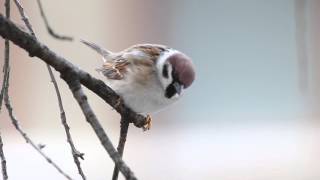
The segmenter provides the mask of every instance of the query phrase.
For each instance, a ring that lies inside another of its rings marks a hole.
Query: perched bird
[[[150,44],[140,44],[132,46],[120,52],[114,53],[104,49],[94,43],[82,40],[80,41],[90,47],[101,55],[102,55],[104,63],[101,68],[96,70],[106,77],[105,83],[123,98],[125,104],[135,112],[146,115],[149,123],[144,129],[149,129],[151,125],[151,118],[148,113],[156,112],[178,100],[181,96],[184,90],[191,85],[195,78],[195,72],[193,64],[190,58],[184,54],[178,51],[162,45]]]

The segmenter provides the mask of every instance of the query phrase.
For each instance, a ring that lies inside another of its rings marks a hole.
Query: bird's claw
[[[147,123],[143,126],[143,131],[145,131],[150,130],[152,123],[151,124],[152,120],[150,115],[147,115],[146,119]]]

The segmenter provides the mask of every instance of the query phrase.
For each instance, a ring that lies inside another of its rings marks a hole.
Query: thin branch
[[[72,178],[68,175],[54,162],[35,144],[32,139],[30,139],[28,135],[22,130],[19,124],[18,120],[13,113],[13,109],[10,101],[8,93],[9,84],[9,80],[8,78],[6,85],[5,94],[4,96],[5,104],[9,113],[10,118],[15,128],[22,136],[26,141],[28,143],[41,155],[46,159],[48,163],[52,165],[56,170],[66,178],[70,180],[72,180]]]
[[[9,41],[7,40],[5,40],[5,61],[3,69],[4,75],[3,79],[3,83],[0,96],[1,96],[0,103],[0,112],[1,110],[2,102],[3,100],[3,96],[5,99],[7,87],[8,86],[9,72],[10,67],[9,66]],[[4,180],[6,180],[8,179],[8,175],[7,170],[6,160],[3,149],[3,143],[1,135],[0,138],[0,154],[2,170],[2,175]],[[8,1],[10,0],[5,0]]]
[[[75,165],[76,165],[77,169],[83,180],[87,180],[84,174],[80,164],[79,157],[82,159],[84,154],[79,152],[75,147],[74,143],[73,142],[72,137],[70,133],[70,129],[67,123],[65,112],[63,106],[62,100],[58,85],[55,78],[50,66],[47,63],[47,68],[52,82],[54,86],[58,101],[60,111],[60,115],[61,121],[65,130],[66,136],[67,136],[67,140],[70,146]],[[20,1],[15,0],[15,2],[19,10],[21,16],[30,33],[36,38],[36,37],[28,18],[25,13],[23,7],[19,2]],[[44,18],[45,18],[40,1],[38,1],[41,13],[43,17]],[[46,26],[48,25],[46,19],[45,20]]]
[[[20,0],[14,0],[15,3],[18,9],[23,21],[24,21],[28,29],[31,34],[31,35],[35,37],[35,34],[32,27],[31,23],[30,23],[28,18],[24,11],[24,9],[20,2],[18,1]]]
[[[4,93],[5,87],[4,89],[5,85],[6,81],[5,82],[6,77],[6,73],[7,74],[3,68],[3,75],[4,73],[2,84],[1,88],[2,86],[0,93],[0,111],[1,113],[3,99],[4,95]],[[5,50],[6,52],[7,43],[10,41],[6,40],[5,40]],[[5,62],[6,64],[6,59]],[[4,65],[5,67],[5,64]]]
[[[70,128],[68,124],[67,123],[65,112],[63,107],[61,95],[56,81],[53,73],[50,66],[48,64],[47,66],[48,70],[50,75],[50,77],[54,86],[58,101],[59,105],[61,121],[64,127],[67,138],[67,140],[70,146],[73,158],[79,173],[81,176],[83,180],[87,179],[86,178],[80,164],[79,157],[84,160],[83,156],[84,154],[79,152],[76,148],[73,142],[72,137],[70,132]]]
[[[6,88],[5,87],[7,86],[7,82],[9,74],[9,70],[10,48],[9,40],[6,39],[5,42],[4,56],[4,60],[3,73],[4,73],[2,86],[0,96],[0,113],[1,111],[2,103]],[[3,149],[3,142],[1,134],[0,136],[0,154],[1,164],[2,174],[3,180],[7,180],[8,179],[7,166],[5,155]],[[10,19],[10,0],[5,0],[5,5],[4,3],[5,8],[6,18],[9,19]]]
[[[62,74],[67,73],[72,70],[76,73],[79,79],[81,84],[85,86],[96,94],[112,107],[120,114],[128,118],[137,127],[141,128],[148,123],[145,117],[136,113],[127,107],[125,105],[122,99],[109,87],[102,81],[93,77],[88,73],[84,70],[80,69],[69,61],[55,53],[46,46],[29,34],[21,30],[12,22],[4,17],[0,13],[0,34],[3,38],[8,39],[20,47],[28,52],[31,57],[36,56],[41,60],[45,62],[54,68]]]
[[[0,156],[1,160],[2,172],[3,180],[7,180],[8,179],[7,168],[6,164],[6,160],[3,149],[3,143],[1,135],[0,136]]]
[[[87,121],[91,126],[97,135],[101,143],[119,169],[126,178],[128,180],[135,180],[138,178],[136,178],[131,170],[125,163],[122,159],[120,155],[116,150],[112,144],[109,138],[103,129],[100,123],[89,104],[86,96],[83,91],[79,80],[76,73],[74,71],[70,71],[70,72],[62,75],[62,78],[68,83],[69,87],[78,103],[82,111],[85,116]]]
[[[4,67],[6,67],[9,61],[9,40],[6,39],[5,42],[5,53],[4,53],[5,55],[3,68],[3,79],[0,94],[0,111],[1,113],[3,99],[5,90],[7,76],[8,72],[6,71],[9,69],[5,68]]]
[[[9,88],[9,59],[8,62],[4,67],[4,69],[8,69],[7,72],[7,77],[4,90],[4,97],[5,103],[11,119],[12,123],[16,129],[23,137],[26,141],[28,143],[40,154],[46,159],[48,163],[49,163],[58,170],[59,173],[63,175],[66,179],[72,180],[72,178],[68,175],[54,162],[43,152],[42,151],[40,147],[35,144],[21,128],[19,125],[18,121],[15,117],[13,113],[13,109],[11,104],[10,101],[8,92]],[[22,6],[18,0],[14,0],[15,3],[23,20],[31,34],[36,39],[35,34],[29,21],[26,15]],[[49,64],[47,68],[50,68]]]
[[[41,1],[42,0],[37,0],[37,1],[40,11],[41,16],[44,21],[46,27],[49,34],[53,37],[60,40],[72,41],[73,39],[73,38],[68,36],[60,35],[54,32],[50,25],[49,25],[46,15],[45,15]]]
[[[3,74],[4,74],[1,88],[0,97],[0,111],[1,111],[3,99],[4,95],[5,85],[7,77],[7,71],[8,69],[4,67],[8,66],[9,60],[9,40],[5,39],[5,47],[4,54],[5,56],[3,68]],[[10,0],[5,0],[5,8],[6,18],[9,19],[10,19]]]
[[[124,117],[121,117],[120,128],[120,135],[117,150],[121,157],[123,156],[124,149],[128,132],[129,124],[130,123],[129,120]],[[118,178],[119,170],[117,166],[115,165],[113,173],[112,180],[117,180]]]

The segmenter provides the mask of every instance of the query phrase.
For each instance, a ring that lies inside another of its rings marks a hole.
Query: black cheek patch
[[[165,92],[165,96],[170,99],[171,98],[177,93],[175,88],[174,87],[172,83],[166,88]]]
[[[163,68],[162,75],[166,78],[168,78],[168,66],[166,63]]]

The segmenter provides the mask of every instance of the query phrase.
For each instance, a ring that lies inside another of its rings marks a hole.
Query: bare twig
[[[72,154],[74,161],[79,173],[81,176],[83,180],[87,179],[86,178],[81,167],[80,161],[79,160],[79,156],[82,160],[84,154],[79,152],[75,147],[74,143],[73,142],[72,137],[70,133],[70,129],[67,123],[65,113],[63,106],[62,100],[58,85],[56,81],[53,73],[50,66],[47,63],[47,68],[52,82],[54,86],[58,101],[60,112],[61,121],[65,130],[66,136],[67,136],[67,140],[70,146]],[[30,33],[36,38],[34,31],[32,28],[31,24],[30,24],[22,5],[20,4],[18,0],[14,0],[19,10],[21,16]],[[40,1],[38,1],[38,2],[42,17],[44,18],[46,26],[48,26],[48,23],[44,15]]]
[[[31,35],[35,37],[35,34],[32,27],[31,23],[30,23],[28,18],[27,17],[27,16],[24,11],[24,9],[20,2],[18,1],[20,0],[14,0],[15,3],[17,7],[22,18],[22,19],[26,25],[28,29],[31,34]]]
[[[124,149],[127,136],[128,132],[129,124],[130,123],[128,119],[125,118],[127,117],[121,117],[120,131],[120,135],[117,149],[121,157],[123,156]],[[117,166],[115,165],[113,173],[112,180],[117,180],[118,178],[119,170]]]
[[[37,1],[40,11],[41,16],[44,21],[46,27],[49,34],[53,37],[57,39],[62,40],[72,41],[73,39],[73,38],[68,36],[60,35],[54,32],[50,25],[49,25],[46,15],[45,15],[41,1],[42,0],[37,0]]]
[[[5,87],[7,86],[7,82],[9,74],[9,65],[10,51],[9,40],[6,39],[5,41],[4,58],[4,64],[3,71],[4,75],[3,78],[3,82],[0,95],[0,110],[1,112],[2,103],[6,88]],[[0,136],[0,152],[1,164],[2,174],[3,180],[7,180],[8,178],[7,167],[5,155],[3,149],[3,142],[1,134]],[[10,0],[5,0],[5,5],[4,3],[5,8],[6,18],[10,19]]]
[[[6,81],[5,83],[6,75],[6,73],[4,69],[3,68],[3,73],[4,75],[2,83],[2,84],[1,88],[2,86],[0,93],[0,111],[1,113],[3,99],[4,95],[4,90],[6,89],[4,89]],[[7,46],[6,43],[7,45],[7,40],[5,40],[5,47]],[[5,62],[6,64],[6,59]]]
[[[5,96],[5,100],[6,106],[9,112],[9,115],[11,119],[13,124],[20,134],[23,136],[27,143],[31,144],[31,146],[37,150],[47,161],[55,167],[58,171],[59,172],[68,179],[72,179],[64,172],[63,172],[61,168],[57,166],[57,164],[52,161],[49,157],[42,152],[41,147],[37,146],[33,142],[28,136],[20,127],[17,120],[14,116],[13,113],[13,109],[10,103],[8,92],[9,84],[9,79],[7,79],[5,88],[4,92]],[[32,28],[31,24],[28,19],[24,11],[23,7],[18,0],[14,0],[17,7],[22,18],[29,31],[34,38],[36,38],[35,34]],[[55,82],[55,80],[49,65],[47,65],[52,81],[55,83],[55,88],[57,92],[56,80]],[[59,105],[61,102],[60,110],[62,107],[62,111],[63,109],[62,103],[59,98]],[[8,77],[9,75],[9,70],[8,72]],[[4,68],[6,68],[5,65]]]
[[[0,111],[1,111],[3,99],[5,92],[6,81],[8,77],[9,70],[9,51],[10,53],[9,49],[10,45],[9,47],[9,40],[6,39],[5,42],[5,48],[4,53],[5,55],[3,69],[3,75],[4,73],[3,77],[2,86],[0,94]],[[7,66],[8,68],[6,68]]]
[[[62,75],[62,78],[68,83],[69,87],[78,103],[80,106],[82,111],[85,116],[87,121],[91,126],[94,130],[98,137],[101,143],[110,156],[127,180],[135,180],[137,179],[132,172],[129,167],[125,164],[120,155],[115,149],[107,135],[103,129],[87,100],[87,96],[85,95],[83,91],[79,80],[77,76],[77,73],[73,71],[68,72],[70,73],[66,73]]]
[[[3,150],[3,143],[1,135],[0,136],[0,154],[1,162],[2,170],[2,174],[3,180],[7,180],[8,179],[7,168],[6,164],[6,160]]]
[[[79,173],[81,176],[83,180],[87,179],[86,178],[80,164],[79,157],[82,159],[84,154],[79,152],[76,148],[74,144],[71,136],[69,124],[68,126],[67,122],[65,112],[63,107],[61,95],[56,81],[50,66],[48,64],[47,67],[53,84],[55,89],[59,105],[61,121],[64,127],[67,138],[67,140],[70,146],[73,158]]]
[[[68,175],[54,162],[35,144],[32,139],[30,139],[28,135],[22,130],[19,124],[18,120],[13,113],[13,109],[10,101],[8,92],[9,86],[9,80],[8,78],[5,89],[5,93],[4,98],[5,104],[9,113],[10,118],[15,128],[22,136],[26,141],[28,143],[41,155],[46,159],[48,163],[49,163],[61,174],[66,178],[70,180],[72,180],[72,178]]]
[[[3,72],[4,72],[3,85],[2,85],[0,101],[0,109],[1,111],[2,102],[4,96],[5,98],[6,92],[7,87],[6,89],[8,83],[9,73],[9,41],[7,40],[5,40],[5,60]],[[7,168],[6,164],[6,160],[3,149],[3,143],[1,135],[0,136],[0,154],[2,170],[2,175],[4,180],[7,180],[8,178]],[[8,1],[10,0],[6,0],[6,2]]]
[[[6,39],[5,42],[5,47],[4,54],[5,56],[3,68],[3,72],[4,76],[3,77],[2,86],[0,94],[0,111],[1,111],[3,99],[4,95],[5,85],[7,77],[7,70],[9,69],[4,67],[8,66],[9,60],[9,40]],[[10,0],[5,0],[5,8],[6,18],[9,19],[10,19]]]

